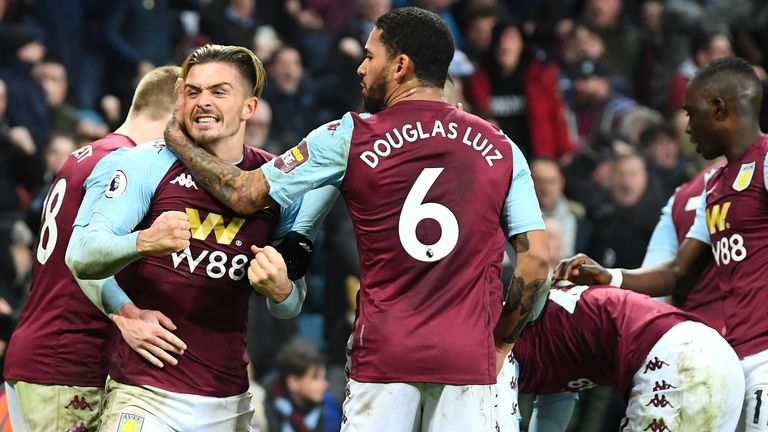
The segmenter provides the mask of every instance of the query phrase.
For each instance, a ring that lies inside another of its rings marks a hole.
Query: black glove
[[[286,264],[288,276],[292,281],[298,280],[305,275],[308,269],[313,249],[313,242],[306,237],[296,232],[291,231],[285,237],[281,243],[274,248],[282,255]]]

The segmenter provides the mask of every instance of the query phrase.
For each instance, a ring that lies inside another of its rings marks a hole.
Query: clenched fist
[[[190,223],[186,213],[178,211],[168,211],[161,214],[153,223],[150,228],[140,231],[137,238],[137,243],[136,247],[139,254],[145,256],[163,256],[186,249],[190,244],[191,233],[190,228]]]
[[[287,273],[286,265],[282,256],[277,250],[270,246],[263,248],[259,248],[255,246],[251,246],[251,250],[255,254],[255,258],[251,260],[248,270],[248,275],[249,281],[256,291],[276,303],[282,303],[290,294],[292,289],[292,285]]]

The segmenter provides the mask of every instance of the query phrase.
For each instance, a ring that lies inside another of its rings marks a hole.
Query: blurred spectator
[[[314,100],[314,95],[312,83],[309,77],[305,72],[300,54],[296,48],[289,46],[283,46],[276,51],[267,68],[268,74],[267,86],[264,91],[263,98],[268,101],[272,109],[272,135],[280,144],[283,151],[297,144],[312,128],[316,126],[313,114]]]
[[[621,118],[616,129],[617,135],[626,138],[631,145],[638,146],[640,142],[640,137],[643,132],[650,127],[658,125],[664,122],[663,116],[658,112],[646,106],[637,105],[626,112]]]
[[[573,256],[573,253],[565,253],[563,244],[564,240],[563,238],[564,230],[559,221],[550,217],[544,217],[544,221],[549,240],[549,264],[550,268],[554,268],[559,262],[559,261],[568,257]]]
[[[453,0],[411,0],[411,5],[431,11],[439,15],[446,23],[451,31],[454,41],[456,49],[463,49],[463,39],[457,22],[453,15],[451,8]]]
[[[316,123],[325,123],[339,118],[348,111],[361,111],[361,94],[359,90],[360,78],[357,74],[357,69],[364,57],[364,47],[377,19],[391,9],[391,0],[358,0],[356,14],[338,35],[329,57],[330,73],[319,76],[315,82],[315,95]]]
[[[589,249],[588,255],[596,257],[601,263],[609,267],[636,268],[642,264],[644,253],[665,200],[656,186],[650,183],[644,160],[639,154],[631,153],[617,156],[614,165],[612,182],[611,186],[614,206],[614,210],[594,222],[594,229]]]
[[[563,173],[566,179],[565,184],[565,196],[583,205],[587,213],[588,220],[593,221],[599,219],[612,210],[612,201],[610,188],[613,170],[613,160],[615,152],[613,149],[614,137],[610,135],[600,134],[589,145],[579,150],[571,162],[564,169]]]
[[[281,145],[270,136],[270,131],[272,119],[272,111],[269,103],[265,100],[260,100],[257,107],[255,115],[246,121],[245,138],[245,143],[250,146],[254,147],[261,148],[273,154],[280,154],[281,149]]]
[[[41,217],[45,200],[54,177],[68,156],[77,149],[76,143],[72,135],[68,133],[57,132],[53,132],[50,136],[46,145],[44,156],[45,166],[44,179],[44,183],[35,197],[31,202],[26,217],[26,223],[32,232],[39,232]]]
[[[598,34],[605,44],[605,53],[603,57],[609,68],[626,82],[630,87],[635,81],[635,76],[640,50],[640,31],[622,14],[624,6],[624,0],[586,0],[585,19],[587,24]]]
[[[688,161],[681,156],[679,143],[674,138],[674,132],[668,125],[660,124],[647,129],[640,135],[640,145],[643,155],[648,163],[648,170],[650,177],[656,179],[662,189],[662,195],[668,197],[672,195],[677,187],[689,180],[691,176],[688,169]]]
[[[253,48],[256,30],[261,22],[255,15],[256,0],[213,0],[202,10],[200,24],[200,31],[209,37],[212,43],[226,45],[235,45]]]
[[[92,0],[69,0],[66,7],[62,9],[60,0],[35,0],[31,5],[34,22],[44,30],[45,44],[48,49],[48,60],[62,64],[68,74],[68,80],[67,84],[70,89],[75,89],[80,83],[78,79],[81,73],[81,68],[85,60],[84,54],[86,33],[84,30],[86,26],[86,10],[91,7]]]
[[[463,50],[472,62],[478,64],[482,62],[491,45],[493,34],[493,30],[499,20],[498,13],[494,8],[487,7],[469,11],[463,28],[464,40]]]
[[[717,58],[733,55],[732,47],[728,35],[719,31],[701,30],[691,38],[690,47],[690,55],[680,67],[670,83],[668,94],[667,105],[666,105],[669,114],[682,109],[684,93],[688,83],[698,69]]]
[[[582,23],[574,25],[571,31],[566,35],[563,54],[563,61],[566,66],[572,66],[586,59],[596,60],[602,58],[605,53],[605,44],[601,37],[593,30]]]
[[[23,209],[18,191],[22,190],[26,194],[35,193],[42,183],[42,160],[29,131],[23,126],[9,127],[5,121],[5,115],[8,104],[6,83],[0,79],[0,315],[10,312],[10,308],[5,308],[8,304],[5,299],[12,297],[21,297],[13,293],[23,292],[20,284],[25,276],[24,272],[31,266],[22,262],[24,257],[29,255],[30,234],[28,228],[21,223]],[[20,306],[20,302],[13,306]]]
[[[277,376],[264,384],[267,394],[265,402],[265,412],[267,416],[269,432],[323,432],[338,431],[341,427],[341,405],[326,393],[328,383],[325,376],[325,360],[321,353],[308,341],[294,340],[284,347],[278,355],[276,361]]]
[[[466,90],[467,99],[475,112],[494,119],[498,125],[520,148],[526,156],[560,158],[574,151],[565,119],[565,111],[559,92],[558,81],[559,69],[556,64],[547,62],[525,50],[523,38],[518,26],[510,23],[501,23],[494,29],[491,47],[481,68],[469,80]]]
[[[662,17],[664,9],[664,4],[662,0],[648,0],[642,3],[640,52],[633,86],[635,99],[642,104],[646,105],[658,110],[662,110],[666,101],[665,96],[668,83],[671,78],[671,69],[664,63],[665,35],[662,25]]]
[[[579,141],[578,147],[582,147],[599,134],[606,134],[612,132],[624,114],[637,105],[635,101],[613,90],[610,77],[611,73],[607,65],[600,60],[584,60],[570,68],[569,74],[572,78],[573,92],[572,110],[575,118]]]
[[[6,119],[9,126],[24,126],[31,133],[37,148],[43,148],[50,127],[45,94],[42,88],[32,77],[32,68],[44,58],[46,49],[36,33],[29,27],[22,25],[15,24],[3,26],[0,31],[0,76],[7,84],[7,104]]]
[[[336,33],[342,30],[355,11],[355,0],[285,0],[284,5],[285,9],[295,22],[293,36],[288,38],[295,43],[301,50],[302,57],[306,60],[307,69],[315,73],[322,73],[328,70],[328,61]]]
[[[197,3],[192,0],[113,0],[104,23],[105,39],[109,48],[108,52],[111,72],[109,82],[112,88],[106,89],[118,96],[126,110],[130,105],[136,80],[157,66],[168,64],[174,57],[174,45],[181,36],[182,32],[175,9],[194,8]]]
[[[562,255],[571,256],[577,252],[583,251],[586,245],[586,236],[588,227],[585,220],[586,213],[584,207],[579,203],[567,200],[563,193],[565,186],[565,180],[558,165],[554,160],[546,159],[535,159],[529,164],[537,197],[544,217],[557,221],[560,231]]]
[[[74,106],[70,105],[66,102],[68,91],[67,71],[61,63],[49,61],[45,61],[35,66],[33,71],[33,75],[45,91],[46,99],[52,130],[59,131],[64,131],[71,134],[76,132],[79,119],[78,111]]]
[[[378,18],[391,10],[391,0],[357,0],[357,12],[342,31],[343,35],[352,38],[357,41],[361,49],[365,44],[370,33],[373,29]],[[359,57],[361,53],[348,53],[354,56]]]

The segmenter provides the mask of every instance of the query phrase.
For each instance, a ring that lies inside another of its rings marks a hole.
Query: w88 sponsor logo
[[[238,281],[242,280],[247,271],[246,267],[249,261],[248,255],[240,254],[236,255],[230,260],[227,254],[221,251],[210,251],[203,249],[196,257],[192,252],[188,246],[185,250],[171,254],[174,268],[185,267],[193,274],[199,266],[203,265],[205,270],[206,275],[213,279],[219,279],[227,275],[232,281]],[[182,264],[186,261],[186,265]]]
[[[725,235],[716,241],[713,240],[711,245],[714,257],[717,265],[727,265],[732,262],[741,262],[747,257],[747,251],[743,237],[740,234],[736,233],[729,236]],[[723,202],[725,203],[712,205],[706,209],[706,221],[708,229],[711,235],[730,229],[730,225],[727,221],[727,216],[732,202]]]
[[[744,242],[744,238],[739,234],[733,234],[730,236],[724,236],[717,241],[713,241],[711,246],[716,263],[718,266],[723,265],[728,265],[731,261],[736,262],[741,262],[747,257],[747,250]]]

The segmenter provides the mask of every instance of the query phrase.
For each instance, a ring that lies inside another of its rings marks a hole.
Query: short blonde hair
[[[261,97],[266,81],[266,73],[263,64],[253,52],[247,48],[239,46],[209,44],[198,48],[188,55],[181,67],[181,78],[186,79],[191,68],[193,65],[214,62],[224,62],[233,65],[241,74],[252,87],[252,96]]]
[[[176,96],[175,90],[177,81],[180,75],[181,69],[177,66],[163,66],[152,70],[143,77],[138,84],[133,97],[132,103],[130,108],[129,115],[139,115],[144,116],[151,120],[160,120],[172,113],[175,104]]]

